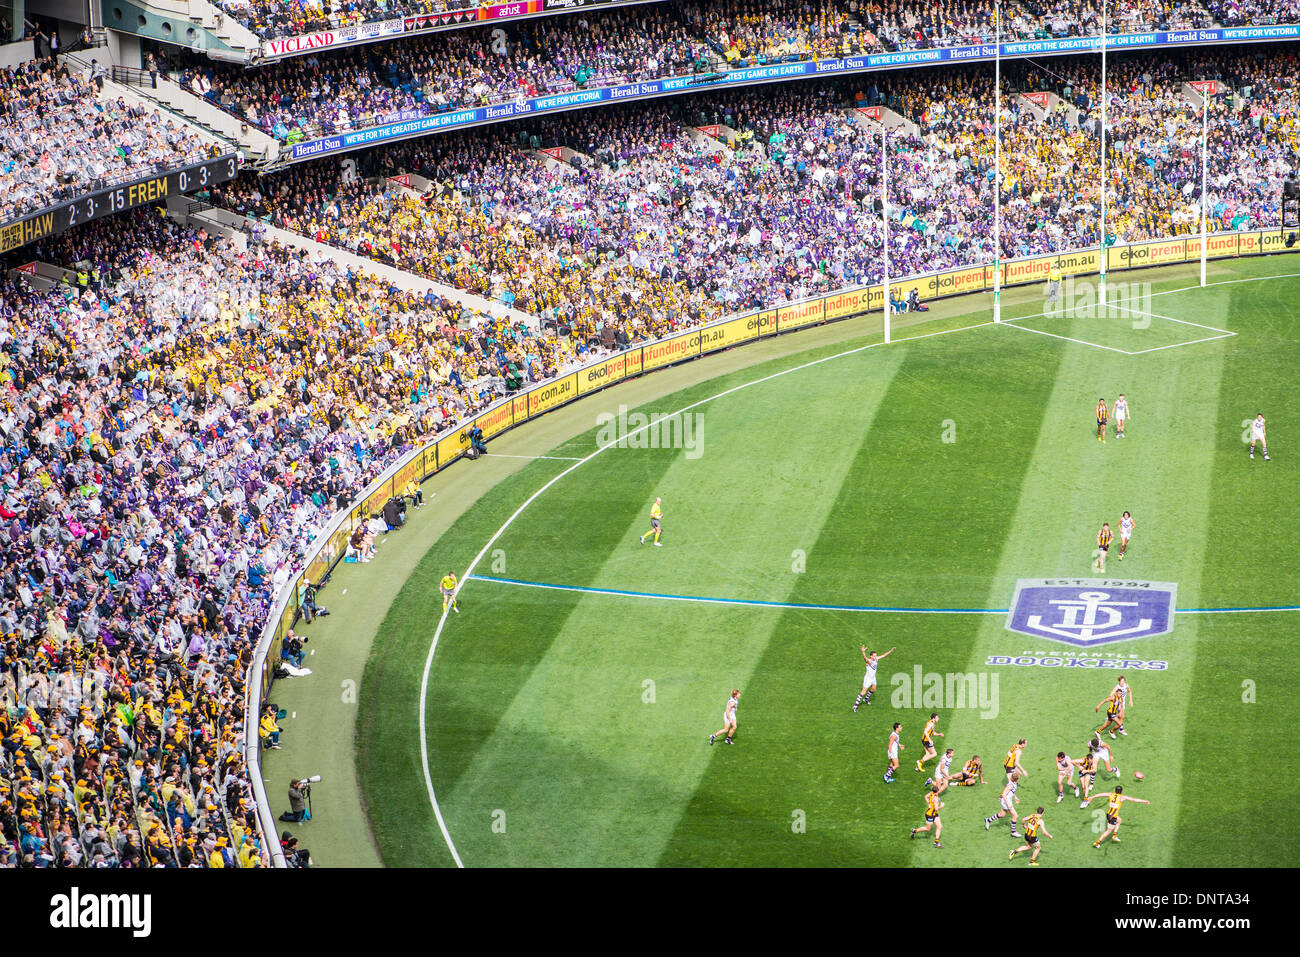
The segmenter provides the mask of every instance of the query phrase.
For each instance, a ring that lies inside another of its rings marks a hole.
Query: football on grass
[[[1135,779],[1139,780],[1139,781],[1144,779],[1144,775],[1141,772],[1135,771],[1134,774]]]

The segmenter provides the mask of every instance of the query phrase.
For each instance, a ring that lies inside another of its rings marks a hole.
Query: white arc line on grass
[[[429,765],[426,705],[432,662],[448,615],[445,607],[435,630],[423,670],[418,708],[421,761],[426,788],[437,823],[457,867],[465,867],[456,849],[443,818],[432,783]],[[559,480],[607,449],[650,427],[649,423],[626,434],[616,441],[600,447],[550,479],[515,510],[473,559],[455,590],[456,596],[470,578],[474,570],[492,546],[520,514],[537,498]],[[876,342],[801,364],[725,390],[712,396],[688,405],[667,417],[672,417],[749,387],[833,360],[885,345],[884,341]],[[897,344],[986,327],[995,324],[990,320],[966,326],[894,340]],[[1279,276],[1253,277],[1210,284],[1218,285],[1300,277],[1300,274],[1286,274]],[[1158,295],[1195,289],[1200,285],[1153,294]]]

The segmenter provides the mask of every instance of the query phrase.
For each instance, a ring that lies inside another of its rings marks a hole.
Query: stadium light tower
[[[882,112],[880,120],[882,156],[882,188],[883,250],[883,309],[884,315],[883,336],[885,345],[891,342],[891,314],[889,272],[889,253],[888,246],[889,238],[888,195],[887,131]]]
[[[1001,277],[1000,204],[1001,179],[1000,144],[1000,0],[996,0],[995,5],[995,169],[994,182],[995,204],[994,229],[995,261],[994,286],[994,323],[1001,323],[1000,308]]]
[[[1201,92],[1203,100],[1202,108],[1203,116],[1201,207],[1200,281],[1201,288],[1206,286],[1207,245],[1207,185],[1208,153],[1208,106],[1210,95],[1208,84],[1203,83]]]

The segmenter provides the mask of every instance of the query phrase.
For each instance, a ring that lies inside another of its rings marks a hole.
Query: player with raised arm
[[[1265,418],[1262,412],[1259,412],[1251,425],[1250,459],[1254,460],[1254,451],[1257,441],[1261,446],[1264,460],[1270,460],[1267,448],[1265,422]]]
[[[1104,704],[1107,709],[1107,721],[1094,732],[1098,736],[1103,732],[1108,731],[1112,725],[1118,728],[1123,726],[1120,716],[1122,708],[1122,695],[1113,691],[1109,695],[1100,701],[1095,708],[1095,713],[1098,713]],[[1115,731],[1109,731],[1110,737],[1115,738]]]
[[[1100,793],[1091,797],[1089,801],[1104,797],[1108,799],[1106,814],[1107,828],[1093,845],[1095,849],[1099,848],[1107,836],[1111,837],[1113,842],[1119,843],[1117,832],[1122,820],[1119,814],[1122,804],[1127,801],[1150,805],[1150,801],[1130,797],[1124,794],[1122,785],[1116,785],[1114,792]]]
[[[999,797],[1000,809],[996,814],[985,819],[986,830],[991,829],[991,824],[1005,816],[1010,815],[1012,836],[1017,836],[1018,816],[1014,806],[1019,803],[1016,794],[1021,776],[1019,772],[1013,772]]]
[[[917,833],[927,832],[934,828],[934,836],[933,847],[938,848],[944,847],[940,842],[942,823],[939,815],[944,804],[939,798],[940,788],[935,784],[925,795],[925,824],[911,829],[910,837],[914,838]]]
[[[453,572],[449,572],[440,580],[440,590],[443,600],[443,612],[445,616],[449,602],[452,609],[455,613],[459,613],[459,609],[456,603],[456,597],[457,579]]]
[[[1020,757],[1021,753],[1027,745],[1026,739],[1022,738],[1014,745],[1009,750],[1004,760],[1004,767],[1009,781],[1014,773],[1018,773],[1022,777],[1028,777],[1027,773],[1020,763]]]
[[[1123,561],[1125,557],[1128,543],[1135,528],[1135,524],[1129,512],[1124,511],[1119,522],[1119,526],[1121,542],[1118,557],[1119,561]]]
[[[923,729],[922,740],[924,751],[923,757],[917,760],[916,771],[923,772],[924,763],[931,758],[939,756],[934,744],[933,737],[942,737],[943,733],[937,732],[938,713],[932,713]]]
[[[1117,438],[1125,437],[1125,421],[1131,417],[1126,399],[1123,393],[1120,393],[1115,403],[1113,409],[1116,422],[1116,430]]]
[[[889,764],[884,776],[885,783],[894,783],[894,775],[899,766],[898,751],[906,747],[901,743],[901,723],[895,721],[890,735],[887,748],[887,753],[889,760]]]
[[[734,688],[724,710],[723,727],[711,735],[709,742],[712,746],[717,736],[725,734],[725,743],[729,745],[734,743],[733,739],[737,729],[737,717],[738,701],[741,691]]]
[[[645,533],[640,536],[640,540],[641,544],[645,544],[646,537],[653,534],[653,544],[657,547],[663,547],[660,541],[662,513],[661,502],[661,498],[657,497],[653,505],[650,513],[651,523],[651,528]]]
[[[1094,569],[1098,569],[1101,573],[1105,574],[1105,563],[1109,548],[1113,540],[1113,534],[1109,526],[1108,522],[1104,522],[1097,535],[1097,540],[1098,557],[1093,564]]]
[[[892,653],[896,649],[892,647],[885,653],[868,652],[864,644],[860,649],[866,665],[862,688],[853,707],[853,712],[857,713],[860,705],[864,703],[870,705],[872,696],[876,690],[877,686],[876,674],[878,661]]]
[[[1079,788],[1074,783],[1073,775],[1075,766],[1075,762],[1070,759],[1066,753],[1062,751],[1057,755],[1058,779],[1058,793],[1057,804],[1063,800],[1064,786],[1073,786],[1075,797],[1079,797]]]
[[[1012,861],[1018,853],[1027,850],[1031,850],[1030,866],[1037,866],[1037,858],[1041,848],[1038,838],[1039,829],[1048,839],[1053,837],[1046,828],[1043,817],[1045,812],[1045,808],[1039,805],[1034,813],[1026,817],[1024,827],[1025,844],[1011,851],[1008,859]]]
[[[1099,441],[1105,443],[1106,439],[1107,427],[1109,415],[1109,411],[1104,398],[1099,398],[1096,409],[1097,435]]]

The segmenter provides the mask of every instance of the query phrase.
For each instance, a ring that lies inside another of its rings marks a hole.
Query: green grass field
[[[786,355],[698,381],[639,410],[664,414],[691,407],[695,449],[612,447],[598,453],[595,404],[585,430],[500,478],[404,570],[370,652],[356,715],[356,772],[379,854],[388,866],[437,866],[455,863],[429,801],[420,749],[421,682],[442,611],[436,580],[451,569],[461,576],[496,533],[440,633],[424,697],[429,778],[456,853],[466,866],[623,865],[1010,866],[1007,822],[986,833],[983,820],[997,809],[1002,757],[1018,737],[1028,738],[1019,813],[1047,806],[1043,866],[1251,866],[1292,864],[1300,853],[1296,830],[1276,820],[1280,738],[1299,716],[1289,642],[1300,611],[1203,612],[1207,609],[1300,605],[1294,501],[1300,488],[1300,408],[1291,374],[1300,362],[1300,278],[1231,282],[1298,270],[1294,258],[1217,265],[1210,289],[1188,289],[1190,269],[1134,275],[1153,284],[1147,310],[1100,318],[1039,316],[992,327],[984,299],[957,300],[899,336],[934,335],[879,347],[878,319],[859,336],[801,349],[799,334],[784,339]],[[1129,509],[1138,524],[1126,561],[1109,560],[1109,577],[1177,583],[1177,613],[1171,633],[1087,649],[1007,631],[1005,614],[919,613],[936,609],[1006,610],[1020,578],[1091,577],[1095,533]],[[1122,658],[1167,662],[1165,670],[1130,670],[1129,735],[1111,743],[1128,792],[1152,803],[1125,807],[1121,843],[1094,850],[1102,803],[1056,802],[1055,753],[1080,757],[1118,670],[990,664],[998,656]],[[984,757],[987,784],[945,792],[943,850],[908,832],[923,819],[920,729],[932,709],[959,765],[974,752]],[[990,696],[982,707],[912,693],[920,675],[974,674]],[[1126,440],[1096,441],[1093,407],[1124,391],[1133,410]],[[881,663],[874,705],[851,712],[862,678],[861,644],[895,653]],[[731,688],[743,689],[736,746],[708,745]],[[1247,459],[1244,426],[1261,409],[1268,418],[1271,462]],[[899,720],[905,749],[896,784],[883,783],[886,738]],[[654,497],[663,496],[664,548],[639,545]],[[1005,318],[1042,312],[1041,290],[1009,296]]]

